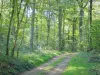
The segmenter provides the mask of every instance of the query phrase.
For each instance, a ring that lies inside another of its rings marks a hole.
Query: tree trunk
[[[48,17],[47,24],[47,46],[48,46],[50,33],[50,19]],[[50,14],[49,13],[49,15],[50,15]]]
[[[89,13],[90,16],[90,29],[91,31],[92,23],[92,4],[93,0],[90,0],[90,12],[89,10],[90,14]],[[90,47],[92,44],[92,39],[90,35]]]
[[[23,11],[22,18],[21,18],[21,21],[19,19],[20,19],[20,10],[21,10],[21,5],[23,0],[21,0],[21,2],[20,2],[20,7],[18,8],[18,6],[17,6],[17,29],[15,35],[14,45],[12,49],[12,53],[11,54],[12,57],[14,56],[15,48],[16,48],[17,40],[18,39],[18,32],[19,32],[19,28],[21,23],[24,15],[24,11]],[[17,0],[16,3],[18,3]],[[24,10],[25,10],[25,7]],[[20,9],[18,10],[18,9]]]
[[[38,24],[36,27],[36,44],[38,48],[38,36],[39,36],[38,32],[39,28],[38,30]]]
[[[13,0],[12,6],[12,10],[10,20],[8,29],[7,38],[6,51],[6,55],[9,55],[9,42],[10,38],[11,26],[14,14],[14,7],[15,1]]]
[[[62,27],[62,33],[63,31],[62,36],[62,48],[64,51],[65,47],[65,19],[64,14],[65,16],[65,11],[63,11],[63,20],[62,18],[63,22]]]
[[[61,36],[62,23],[62,10],[60,6],[59,8],[59,17],[58,21],[59,19],[58,30],[59,42],[59,50],[62,50],[62,42],[61,44],[62,40],[62,36],[61,38],[62,34]]]
[[[2,50],[1,42],[2,44],[3,42],[3,35],[2,37],[3,33],[2,34],[3,30],[2,29],[3,25],[2,27],[3,19],[2,14],[3,10],[2,12],[3,6],[3,0],[1,0],[1,6],[0,10],[1,8],[0,13],[0,30],[1,28],[0,33],[0,50]]]
[[[31,25],[31,29],[30,42],[30,46],[31,50],[33,50],[33,46],[34,36],[34,26],[35,20],[34,22],[35,18],[35,2],[37,1],[33,0],[33,4],[32,15]]]
[[[80,8],[80,12],[79,25],[79,31],[80,39],[80,43],[82,40],[82,30],[83,22],[84,12],[83,8]]]
[[[78,45],[80,45],[79,49],[83,49],[82,41],[83,42],[84,41],[83,38],[83,22],[84,12],[84,8],[87,6],[88,2],[88,0],[85,4],[84,1],[85,0],[77,0],[78,3],[80,8],[80,11],[79,16],[80,14],[79,21],[79,40],[80,44]]]
[[[72,45],[72,51],[75,51],[75,36],[76,24],[76,18],[74,16],[73,21],[72,32],[73,36],[72,41],[73,39],[73,45],[72,43],[73,47]]]
[[[25,32],[25,27],[27,26],[25,25],[23,29],[23,33],[22,34],[23,35],[18,50],[17,50],[17,58],[19,57],[19,51],[21,47],[24,39],[24,32]],[[26,21],[27,22],[27,21]],[[26,24],[26,23],[25,24]]]
[[[47,46],[48,46],[50,34],[50,10],[48,10],[47,13],[48,17],[47,15]],[[49,8],[51,7],[50,4],[50,0],[48,0]]]
[[[54,49],[56,49],[56,39],[55,41],[56,37],[56,29],[55,28],[56,28],[55,24],[56,25],[54,20],[54,35],[53,34],[54,38]]]
[[[70,45],[69,47],[70,43],[69,41],[70,39],[70,34],[69,36],[70,30],[69,31],[70,27],[68,25],[68,28],[67,39],[68,48],[70,49]]]

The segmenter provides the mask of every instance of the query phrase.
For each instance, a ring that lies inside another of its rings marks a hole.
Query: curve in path
[[[67,66],[69,61],[70,61],[71,57],[75,54],[72,53],[68,53],[70,54],[65,54],[58,56],[54,57],[53,59],[42,65],[41,66],[34,69],[30,71],[25,72],[22,74],[20,75],[62,75],[62,73]],[[66,57],[63,61],[59,63],[54,67],[51,69],[49,70],[51,71],[48,71],[44,70],[44,69],[54,62],[56,61],[60,58],[62,57]]]

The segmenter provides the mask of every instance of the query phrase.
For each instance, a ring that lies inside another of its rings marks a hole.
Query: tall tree
[[[79,15],[79,38],[80,44],[80,48],[83,48],[82,44],[81,44],[83,40],[83,35],[82,37],[83,29],[83,24],[84,12],[84,8],[87,6],[88,2],[88,1],[84,3],[85,0],[77,0],[80,10]]]
[[[15,5],[15,1],[13,0],[11,2],[12,6],[12,10],[10,20],[8,30],[7,36],[7,40],[6,51],[6,55],[9,55],[9,42],[10,38],[11,26],[14,14],[15,9],[14,11],[15,6],[13,5]]]
[[[49,6],[47,13],[47,47],[49,43],[50,31],[50,21],[51,13],[50,8],[51,10],[51,5],[50,0],[48,0],[48,8]]]
[[[90,25],[89,23],[90,27],[91,30],[92,25],[92,4],[93,0],[90,0],[90,4],[89,11],[90,19],[89,17],[90,22],[89,20]],[[90,43],[89,41],[90,45],[90,47],[92,43],[92,39],[90,35]]]
[[[13,57],[14,55],[15,49],[17,44],[18,36],[19,31],[20,27],[24,14],[26,7],[25,5],[21,18],[21,21],[20,19],[21,7],[23,0],[21,0],[20,4],[19,2],[19,7],[18,5],[18,1],[17,0],[15,1],[16,3],[15,7],[16,5],[16,10],[17,14],[16,12],[17,20],[17,28],[15,33],[15,37],[14,44],[12,50],[11,56]]]
[[[32,11],[32,16],[31,25],[31,29],[30,42],[30,46],[31,50],[33,50],[33,46],[34,38],[34,30],[35,18],[35,11],[36,9],[35,8],[36,0],[33,0]]]
[[[59,16],[58,20],[59,20],[58,28],[59,32],[58,30],[59,42],[59,50],[63,49],[62,48],[62,36],[61,32],[62,28],[62,9],[60,5],[59,7]]]
[[[24,24],[25,24],[23,28],[22,36],[20,44],[18,49],[17,50],[17,59],[19,56],[19,51],[22,45],[24,38],[26,25],[27,24],[28,16],[26,14],[26,19]],[[27,6],[28,8],[27,3],[26,1],[26,4],[25,4],[22,16],[21,21],[21,23],[24,17],[24,15],[26,8]],[[27,14],[29,13],[27,12],[26,12]],[[27,11],[28,11],[28,10],[27,9]]]

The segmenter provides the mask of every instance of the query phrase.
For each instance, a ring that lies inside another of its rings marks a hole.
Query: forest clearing
[[[0,75],[100,75],[100,0],[0,0]]]

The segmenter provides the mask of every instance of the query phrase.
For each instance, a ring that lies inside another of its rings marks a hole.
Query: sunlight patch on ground
[[[76,70],[80,70],[81,68],[81,70],[86,68],[82,67],[79,67],[69,66],[67,69],[67,71],[69,71],[73,70],[71,71]]]
[[[62,72],[64,71],[60,68],[57,68],[53,70],[55,71],[58,72],[56,71]]]

